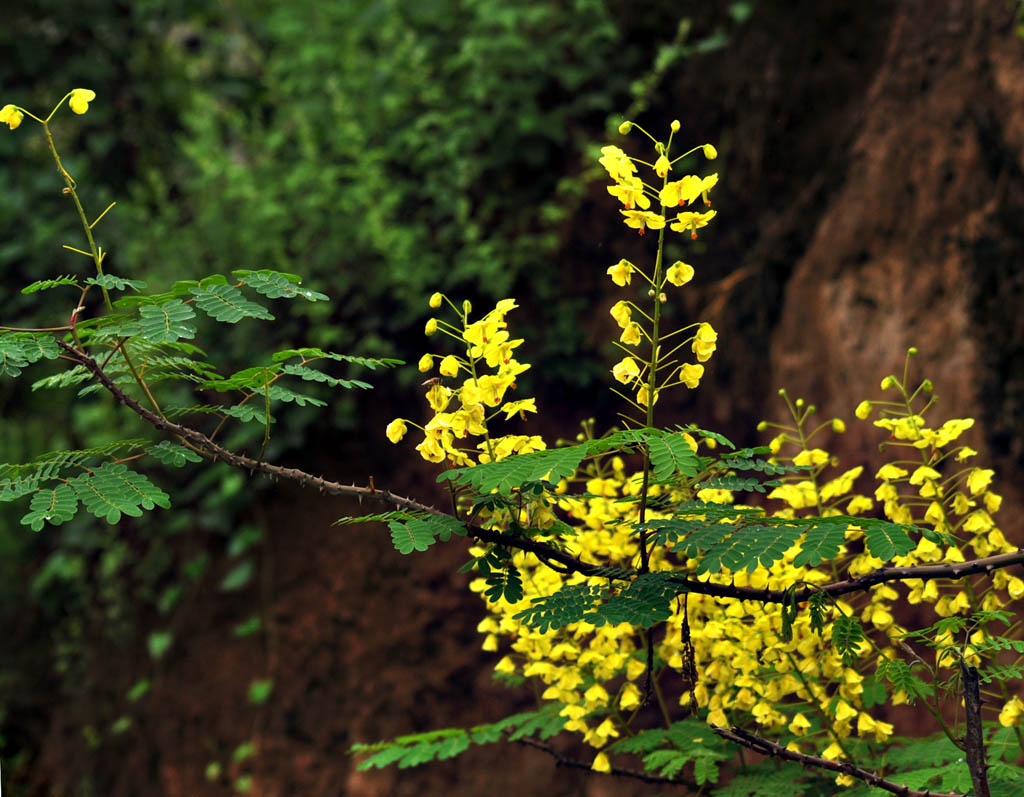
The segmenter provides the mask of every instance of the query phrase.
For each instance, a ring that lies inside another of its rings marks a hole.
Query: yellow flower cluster
[[[15,130],[22,122],[26,114],[37,121],[46,124],[53,116],[66,99],[72,111],[77,114],[83,114],[87,112],[89,104],[96,96],[95,92],[89,89],[77,88],[67,94],[54,108],[45,120],[40,119],[21,107],[11,104],[7,104],[0,108],[0,124],[7,124],[10,130]]]
[[[905,589],[888,583],[828,605],[823,629],[814,629],[809,611],[799,611],[786,641],[782,606],[689,594],[685,611],[700,677],[692,693],[706,721],[719,726],[753,723],[761,734],[778,737],[791,748],[835,760],[845,757],[845,740],[852,736],[883,743],[894,729],[865,708],[865,681],[876,663],[899,655],[892,641],[906,632],[894,619],[893,603],[910,588],[909,602],[932,604],[936,615],[1001,607],[1024,593],[1024,580],[999,570],[984,586],[948,581],[907,581]],[[645,634],[629,625],[601,626],[580,622],[541,633],[514,619],[536,598],[582,582],[606,588],[608,581],[558,573],[522,552],[513,560],[524,576],[525,598],[516,604],[487,601],[488,616],[479,624],[486,650],[501,650],[506,639],[510,648],[495,670],[536,680],[542,699],[561,701],[568,728],[596,749],[629,732],[644,699]],[[967,420],[949,421],[933,430],[909,406],[902,411],[891,409],[877,423],[904,446],[888,449],[916,456],[920,463],[897,459],[878,470],[876,497],[889,519],[949,533],[949,544],[939,545],[922,538],[915,549],[891,562],[898,566],[963,561],[966,546],[980,556],[1012,550],[992,519],[1001,499],[989,490],[991,469],[959,468],[943,476],[946,466],[975,454],[970,448],[952,445],[972,424]],[[794,409],[795,426],[785,428],[770,444],[778,462],[805,467],[800,475],[786,478],[769,496],[785,504],[775,513],[787,517],[865,513],[876,507],[871,497],[853,492],[863,466],[832,474],[838,461],[810,439],[827,429],[840,434],[846,425],[835,418],[810,431],[806,426],[815,409],[798,402]],[[567,551],[584,561],[623,567],[635,566],[638,555],[637,536],[630,531],[642,477],[628,472],[617,456],[610,466],[596,462],[581,478],[586,497],[572,498],[563,483],[558,508],[571,524],[586,532],[567,540]],[[794,565],[797,545],[769,568],[702,576],[713,583],[783,590],[796,584],[813,585],[866,573],[884,564],[863,549],[863,530],[851,524],[839,559],[816,568]],[[675,602],[672,616],[655,633],[654,693],[666,720],[674,715],[665,695],[676,694],[686,717],[691,696],[679,687],[684,658],[682,601]],[[831,643],[833,621],[842,616],[859,618],[870,638],[860,641],[854,661],[838,655]],[[655,547],[650,560],[651,569],[695,573],[696,560],[681,561]],[[1018,723],[1024,705],[1016,696],[1005,704],[999,719],[1005,725]],[[957,665],[953,641],[936,654],[935,670]],[[700,500],[729,500],[728,494],[700,491]],[[897,691],[891,702],[907,702],[911,696]],[[979,656],[968,646],[967,659],[977,665]],[[485,581],[479,578],[470,588],[482,593]],[[977,631],[971,641],[981,643],[986,635]],[[594,767],[610,765],[604,753]]]
[[[516,389],[516,377],[531,367],[513,358],[514,350],[523,343],[523,339],[511,339],[504,317],[517,306],[513,299],[503,299],[483,317],[470,321],[471,306],[468,300],[459,307],[440,294],[433,294],[429,305],[436,309],[446,300],[457,315],[457,325],[432,317],[426,327],[427,335],[440,331],[457,341],[461,348],[460,354],[437,355],[425,354],[419,362],[419,371],[429,373],[436,362],[440,376],[427,380],[426,400],[434,415],[423,427],[407,419],[395,419],[387,426],[386,435],[393,444],[404,438],[410,425],[422,429],[424,436],[416,449],[425,460],[437,463],[445,462],[458,467],[503,459],[511,455],[545,449],[545,443],[539,436],[511,435],[492,437],[487,424],[501,413],[506,419],[538,412],[533,398],[507,400],[507,394]]]

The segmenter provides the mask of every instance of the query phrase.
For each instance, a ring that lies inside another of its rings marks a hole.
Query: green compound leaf
[[[106,519],[108,523],[115,524],[120,521],[122,514],[137,517],[142,515],[142,509],[151,510],[158,506],[167,509],[170,505],[169,496],[150,482],[144,475],[130,470],[123,464],[107,463],[91,473],[83,474],[71,480],[69,484],[87,511],[99,518]]]
[[[656,482],[665,482],[678,472],[691,477],[698,473],[699,463],[697,456],[691,449],[687,440],[681,435],[654,429],[637,430],[647,443],[653,468],[651,475]]]
[[[903,527],[892,525],[876,525],[865,523],[865,543],[872,556],[887,561],[896,556],[903,556],[916,548],[917,544]]]
[[[282,369],[282,373],[296,376],[306,381],[320,382],[332,387],[340,387],[346,389],[358,388],[363,389],[372,389],[371,385],[360,380],[349,380],[332,377],[318,370],[295,364],[287,364]]]
[[[36,492],[31,499],[29,512],[21,518],[21,524],[30,526],[33,531],[40,531],[46,523],[53,525],[59,525],[74,517],[78,510],[78,500],[73,490],[66,484],[61,483],[52,489],[46,489]]]
[[[484,592],[485,597],[492,602],[496,602],[501,599],[513,604],[521,601],[524,595],[521,576],[517,568],[509,562],[503,569],[490,573],[486,578],[487,587]]]
[[[639,575],[617,594],[609,597],[592,612],[584,615],[583,619],[599,627],[605,624],[616,625],[623,622],[648,629],[671,616],[671,602],[681,591],[680,586],[671,582],[675,574],[668,572],[650,572]]]
[[[195,313],[191,307],[180,300],[174,300],[158,305],[146,305],[139,308],[138,334],[144,339],[152,343],[172,343],[182,339],[190,339],[196,336],[196,327],[186,322],[195,317]]]
[[[195,304],[215,320],[232,324],[248,317],[274,321],[274,316],[262,306],[247,299],[238,289],[226,284],[205,285],[205,280],[202,288],[194,288],[190,291],[195,297]]]
[[[306,288],[301,288],[301,278],[297,275],[264,269],[255,271],[249,270],[238,270],[232,271],[232,276],[267,298],[293,298],[300,297],[312,302],[329,300],[326,295]]]
[[[146,449],[148,453],[163,464],[175,467],[184,467],[188,462],[197,463],[202,462],[202,457],[197,453],[181,445],[172,443],[168,441],[162,441]]]
[[[0,375],[7,375],[16,378],[26,366],[41,359],[56,359],[59,355],[59,349],[52,335],[48,333],[0,333]]]
[[[831,640],[833,647],[842,658],[847,666],[854,666],[860,644],[865,638],[863,629],[859,621],[854,617],[840,616],[833,621]]]
[[[252,402],[242,405],[237,405],[226,407],[219,407],[218,411],[243,422],[255,422],[261,425],[266,426],[268,422],[264,407],[257,403]],[[276,423],[276,419],[272,415],[269,419],[269,423]]]
[[[406,511],[390,511],[371,515],[351,516],[344,516],[334,521],[331,525],[337,526],[342,525],[349,525],[359,523],[402,521],[414,519],[425,519],[431,517],[430,513],[404,510]]]
[[[136,291],[142,290],[147,287],[147,283],[137,280],[126,279],[110,274],[103,274],[105,275],[85,279],[86,284],[96,285],[111,290],[123,290],[130,288]]]
[[[34,391],[41,389],[56,389],[78,385],[92,378],[92,373],[83,366],[77,365],[71,368],[33,382],[31,389]]]
[[[801,550],[795,558],[793,564],[797,567],[807,566],[814,567],[824,561],[828,561],[836,557],[845,540],[846,529],[845,525],[831,524],[819,524],[809,529],[803,542]]]
[[[449,480],[458,484],[472,486],[478,493],[488,493],[496,489],[503,495],[509,495],[511,491],[527,482],[545,480],[553,484],[575,472],[586,453],[585,444],[570,447],[553,449],[512,456],[500,461],[482,464],[473,467],[448,470],[438,476],[437,482]]]
[[[79,286],[78,279],[70,275],[60,277],[36,281],[21,289],[21,294],[31,294],[36,292],[43,291],[62,286]]]
[[[392,520],[388,523],[395,548],[402,554],[410,554],[413,550],[425,551],[437,540],[447,542],[453,534],[465,537],[466,531],[462,524],[454,518],[441,515],[428,515],[424,517],[405,520]]]
[[[699,559],[697,574],[715,573],[724,568],[734,571],[745,569],[751,573],[759,567],[768,567],[782,559],[784,552],[798,541],[803,531],[799,526],[772,526],[760,524],[737,524],[719,523],[700,527],[687,536],[684,542],[678,543],[673,547],[673,551],[682,553],[691,558]]]
[[[597,606],[608,594],[605,588],[584,583],[565,585],[558,591],[549,596],[533,598],[531,606],[513,617],[531,628],[542,633],[550,629],[557,629],[584,619],[585,615]]]
[[[378,367],[392,367],[404,364],[404,361],[391,358],[370,358],[329,352],[313,347],[304,347],[306,348],[284,350],[276,353],[272,357],[272,361],[276,363],[295,357],[300,357],[308,361],[319,359],[326,359],[353,364],[373,370]]]
[[[275,384],[266,390],[271,400],[286,402],[293,402],[300,406],[304,406],[309,405],[319,407],[327,406],[327,402],[320,399],[303,394],[298,393],[280,385]]]

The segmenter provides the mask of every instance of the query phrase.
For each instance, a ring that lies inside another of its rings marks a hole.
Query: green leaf
[[[218,411],[243,422],[255,422],[262,426],[267,425],[267,417],[265,413],[265,408],[254,402],[251,401],[243,405],[237,405],[226,407],[220,407]],[[269,420],[270,423],[276,423],[276,420],[272,415]]]
[[[512,604],[518,603],[524,596],[521,577],[517,568],[510,563],[506,567],[488,575],[486,580],[487,586],[483,594],[489,601],[494,602],[503,599]]]
[[[424,551],[437,540],[447,542],[452,535],[465,536],[466,532],[464,526],[454,518],[442,515],[426,515],[426,516],[400,520],[392,520],[388,523],[395,548],[403,554],[410,554],[413,550]]]
[[[159,659],[163,657],[173,643],[173,634],[166,631],[150,633],[147,639],[147,648],[152,659]]]
[[[437,477],[438,482],[449,480],[458,484],[472,486],[478,493],[488,493],[496,489],[503,495],[509,495],[512,489],[530,481],[546,480],[553,484],[575,472],[586,453],[586,446],[565,447],[512,456],[500,461],[487,463],[471,467],[446,470]]]
[[[52,335],[48,333],[6,333],[0,333],[0,375],[7,375],[16,378],[26,366],[41,359],[56,359],[59,355],[59,349]]]
[[[203,287],[192,289],[196,306],[218,321],[235,324],[242,319],[248,317],[266,320],[274,320],[274,316],[262,306],[246,299],[244,295],[237,289],[227,284],[214,284],[207,286],[204,280]]]
[[[582,619],[597,626],[606,624],[615,625],[626,622],[639,627],[650,628],[671,616],[671,602],[682,590],[681,586],[672,583],[673,572],[650,572],[639,575],[617,594],[611,595],[599,606],[590,613],[584,615]]]
[[[78,279],[68,274],[67,276],[57,277],[59,278],[40,280],[32,283],[21,290],[21,294],[29,294],[62,286],[79,286]]]
[[[656,482],[663,482],[668,480],[678,472],[690,477],[698,475],[699,462],[695,453],[691,449],[687,440],[681,435],[653,429],[639,430],[645,438],[649,449],[653,470],[651,475]]]
[[[543,633],[550,629],[557,629],[584,619],[585,615],[594,608],[608,594],[605,588],[584,583],[564,585],[556,592],[549,596],[533,598],[531,606],[513,616],[535,631]]]
[[[839,616],[833,622],[831,640],[833,648],[843,659],[847,666],[852,666],[856,660],[857,654],[860,644],[865,638],[863,629],[859,621],[855,617]]]
[[[823,561],[828,561],[836,557],[845,540],[845,528],[838,525],[828,525],[822,524],[809,529],[801,546],[801,550],[794,559],[794,567],[815,567]]]
[[[261,705],[268,700],[273,691],[274,685],[273,679],[259,679],[251,682],[248,695],[250,703],[257,705]]]
[[[74,491],[66,484],[61,483],[50,489],[40,490],[34,494],[30,503],[30,511],[20,519],[21,524],[30,526],[33,531],[40,531],[45,523],[53,525],[59,525],[74,517],[78,509],[78,501]]]
[[[193,309],[179,300],[173,300],[159,305],[146,305],[139,308],[138,334],[145,340],[154,343],[170,343],[182,339],[190,339],[196,336],[196,327],[186,322],[195,317]]]
[[[147,285],[144,281],[125,279],[108,273],[101,276],[94,277],[90,277],[85,280],[86,284],[96,285],[111,290],[123,290],[130,288],[137,291],[145,289]]]
[[[261,618],[257,615],[253,615],[246,620],[236,625],[233,629],[234,636],[241,638],[253,635],[261,630],[262,626]]]
[[[329,300],[326,295],[309,289],[300,287],[301,278],[296,275],[264,269],[259,271],[241,270],[232,271],[232,276],[261,294],[271,299],[300,297],[312,302]]]
[[[158,506],[167,509],[170,505],[169,496],[150,482],[144,475],[130,470],[123,464],[106,463],[92,473],[83,474],[70,480],[69,484],[87,511],[111,524],[116,524],[124,514],[134,517],[142,516],[142,509],[151,510]]]
[[[865,543],[872,556],[887,561],[897,555],[902,556],[916,548],[917,544],[909,535],[905,529],[894,525],[879,525],[869,524],[865,530]]]
[[[188,462],[197,463],[202,461],[202,457],[195,452],[181,445],[166,441],[162,441],[146,449],[148,453],[163,464],[175,467],[183,467]]]
[[[293,402],[300,406],[304,406],[309,405],[319,407],[327,406],[327,402],[317,398],[298,393],[280,385],[276,384],[266,389],[270,399],[276,401],[289,402]]]
[[[356,388],[365,389],[372,389],[371,385],[360,380],[351,380],[332,377],[318,370],[294,364],[286,364],[282,369],[282,373],[297,376],[305,381],[312,381],[324,383],[331,387],[340,387],[346,389]]]
[[[251,560],[246,560],[241,562],[230,570],[221,581],[219,589],[224,592],[236,591],[245,587],[252,579],[254,572],[254,566]]]

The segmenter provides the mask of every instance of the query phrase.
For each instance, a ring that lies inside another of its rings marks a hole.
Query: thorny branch
[[[60,339],[56,342],[72,360],[89,370],[115,399],[155,428],[169,433],[205,452],[212,458],[251,472],[261,472],[274,479],[286,479],[330,494],[372,498],[394,506],[446,517],[451,515],[412,499],[375,486],[344,485],[297,469],[273,465],[226,449],[199,431],[173,422],[145,408],[116,385],[92,357]],[[770,603],[788,604],[805,602],[818,592],[833,597],[863,591],[882,583],[912,579],[928,580],[941,578],[960,579],[979,573],[988,573],[1024,562],[1024,549],[1013,552],[959,563],[897,567],[883,567],[859,577],[840,580],[829,584],[796,590],[762,589],[715,583],[679,576],[670,580],[679,587],[679,592]],[[607,579],[629,580],[634,571],[611,575],[604,569],[535,539],[465,524],[469,534],[477,540],[533,553],[548,564],[557,562],[565,571]]]
[[[887,780],[877,774],[856,766],[850,762],[829,760],[796,752],[776,743],[739,728],[727,729],[711,725],[712,730],[721,737],[764,755],[773,756],[798,763],[849,775],[864,781],[875,787],[903,797],[962,797],[958,794],[915,790]]]

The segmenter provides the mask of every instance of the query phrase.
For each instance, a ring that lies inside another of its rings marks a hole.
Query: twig
[[[735,727],[730,730],[712,725],[711,729],[720,736],[764,755],[774,756],[798,763],[849,775],[864,781],[873,786],[903,797],[963,797],[955,793],[942,793],[930,791],[920,791],[886,780],[877,774],[863,769],[845,761],[833,761],[792,751],[776,743]]]
[[[608,772],[599,772],[593,769],[591,764],[568,757],[553,747],[531,738],[527,737],[515,740],[520,744],[537,749],[551,756],[556,760],[557,766],[564,766],[581,769],[598,774],[607,774],[622,777],[628,777],[650,783],[672,784],[685,785],[693,789],[698,788],[698,784],[694,781],[678,778],[674,779],[616,767],[612,767]]]

